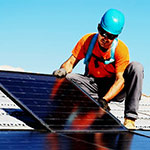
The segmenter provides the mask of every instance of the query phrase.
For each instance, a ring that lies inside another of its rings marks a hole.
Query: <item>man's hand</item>
[[[64,68],[60,68],[60,69],[54,71],[53,74],[55,76],[59,78],[62,78],[66,76],[67,74],[66,70]]]
[[[110,111],[110,107],[108,106],[108,102],[104,99],[103,98],[99,98],[98,101],[101,106],[104,110]]]

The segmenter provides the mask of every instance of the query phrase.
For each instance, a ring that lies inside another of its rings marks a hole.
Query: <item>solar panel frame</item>
[[[136,130],[132,131],[128,131],[131,132],[132,134],[139,135],[145,137],[150,138],[150,130]]]

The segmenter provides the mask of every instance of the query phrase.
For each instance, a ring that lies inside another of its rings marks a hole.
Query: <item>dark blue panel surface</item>
[[[150,138],[148,138],[130,133],[126,132],[117,132],[97,133],[82,133],[64,134],[48,133],[44,132],[26,131],[1,131],[0,134],[0,149],[3,150],[113,150],[140,150],[144,149],[145,150],[149,150],[150,146]]]
[[[106,112],[102,109],[91,99],[80,90],[73,84],[64,78],[62,79],[58,79],[54,77],[49,75],[35,74],[24,73],[10,72],[0,72],[0,82],[2,86],[2,90],[16,103],[23,109],[27,111],[47,128],[54,131],[86,131],[113,130],[125,130],[118,120],[115,119],[111,114]]]

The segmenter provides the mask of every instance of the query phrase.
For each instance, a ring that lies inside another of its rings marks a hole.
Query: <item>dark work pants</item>
[[[139,100],[140,100],[142,92],[142,86],[144,74],[144,70],[142,65],[140,63],[136,62],[131,62],[127,67],[124,72],[123,76],[125,80],[125,84],[124,88],[117,96],[112,99],[112,101],[116,101],[121,102],[124,100],[125,100],[125,116],[126,118],[137,119],[138,115]],[[70,80],[74,82],[88,94],[95,99],[98,99],[99,97],[103,97],[108,91],[113,84],[115,80],[115,78],[96,78],[89,76],[82,75],[80,74],[75,74],[71,73],[66,76],[68,80]]]

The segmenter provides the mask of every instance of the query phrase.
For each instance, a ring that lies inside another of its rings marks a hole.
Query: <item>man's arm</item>
[[[123,72],[118,72],[116,75],[116,79],[114,83],[106,94],[103,98],[108,102],[112,99],[122,90],[124,86],[124,81],[125,83],[123,76]]]
[[[69,73],[72,72],[73,69],[79,61],[77,58],[72,55],[71,55],[68,60],[63,63],[60,68],[64,68],[68,74]]]
[[[68,73],[72,72],[72,70],[79,61],[77,58],[72,55],[71,55],[68,60],[63,63],[60,68],[60,69],[55,70],[53,73],[53,75],[59,78],[65,77],[67,74]]]

